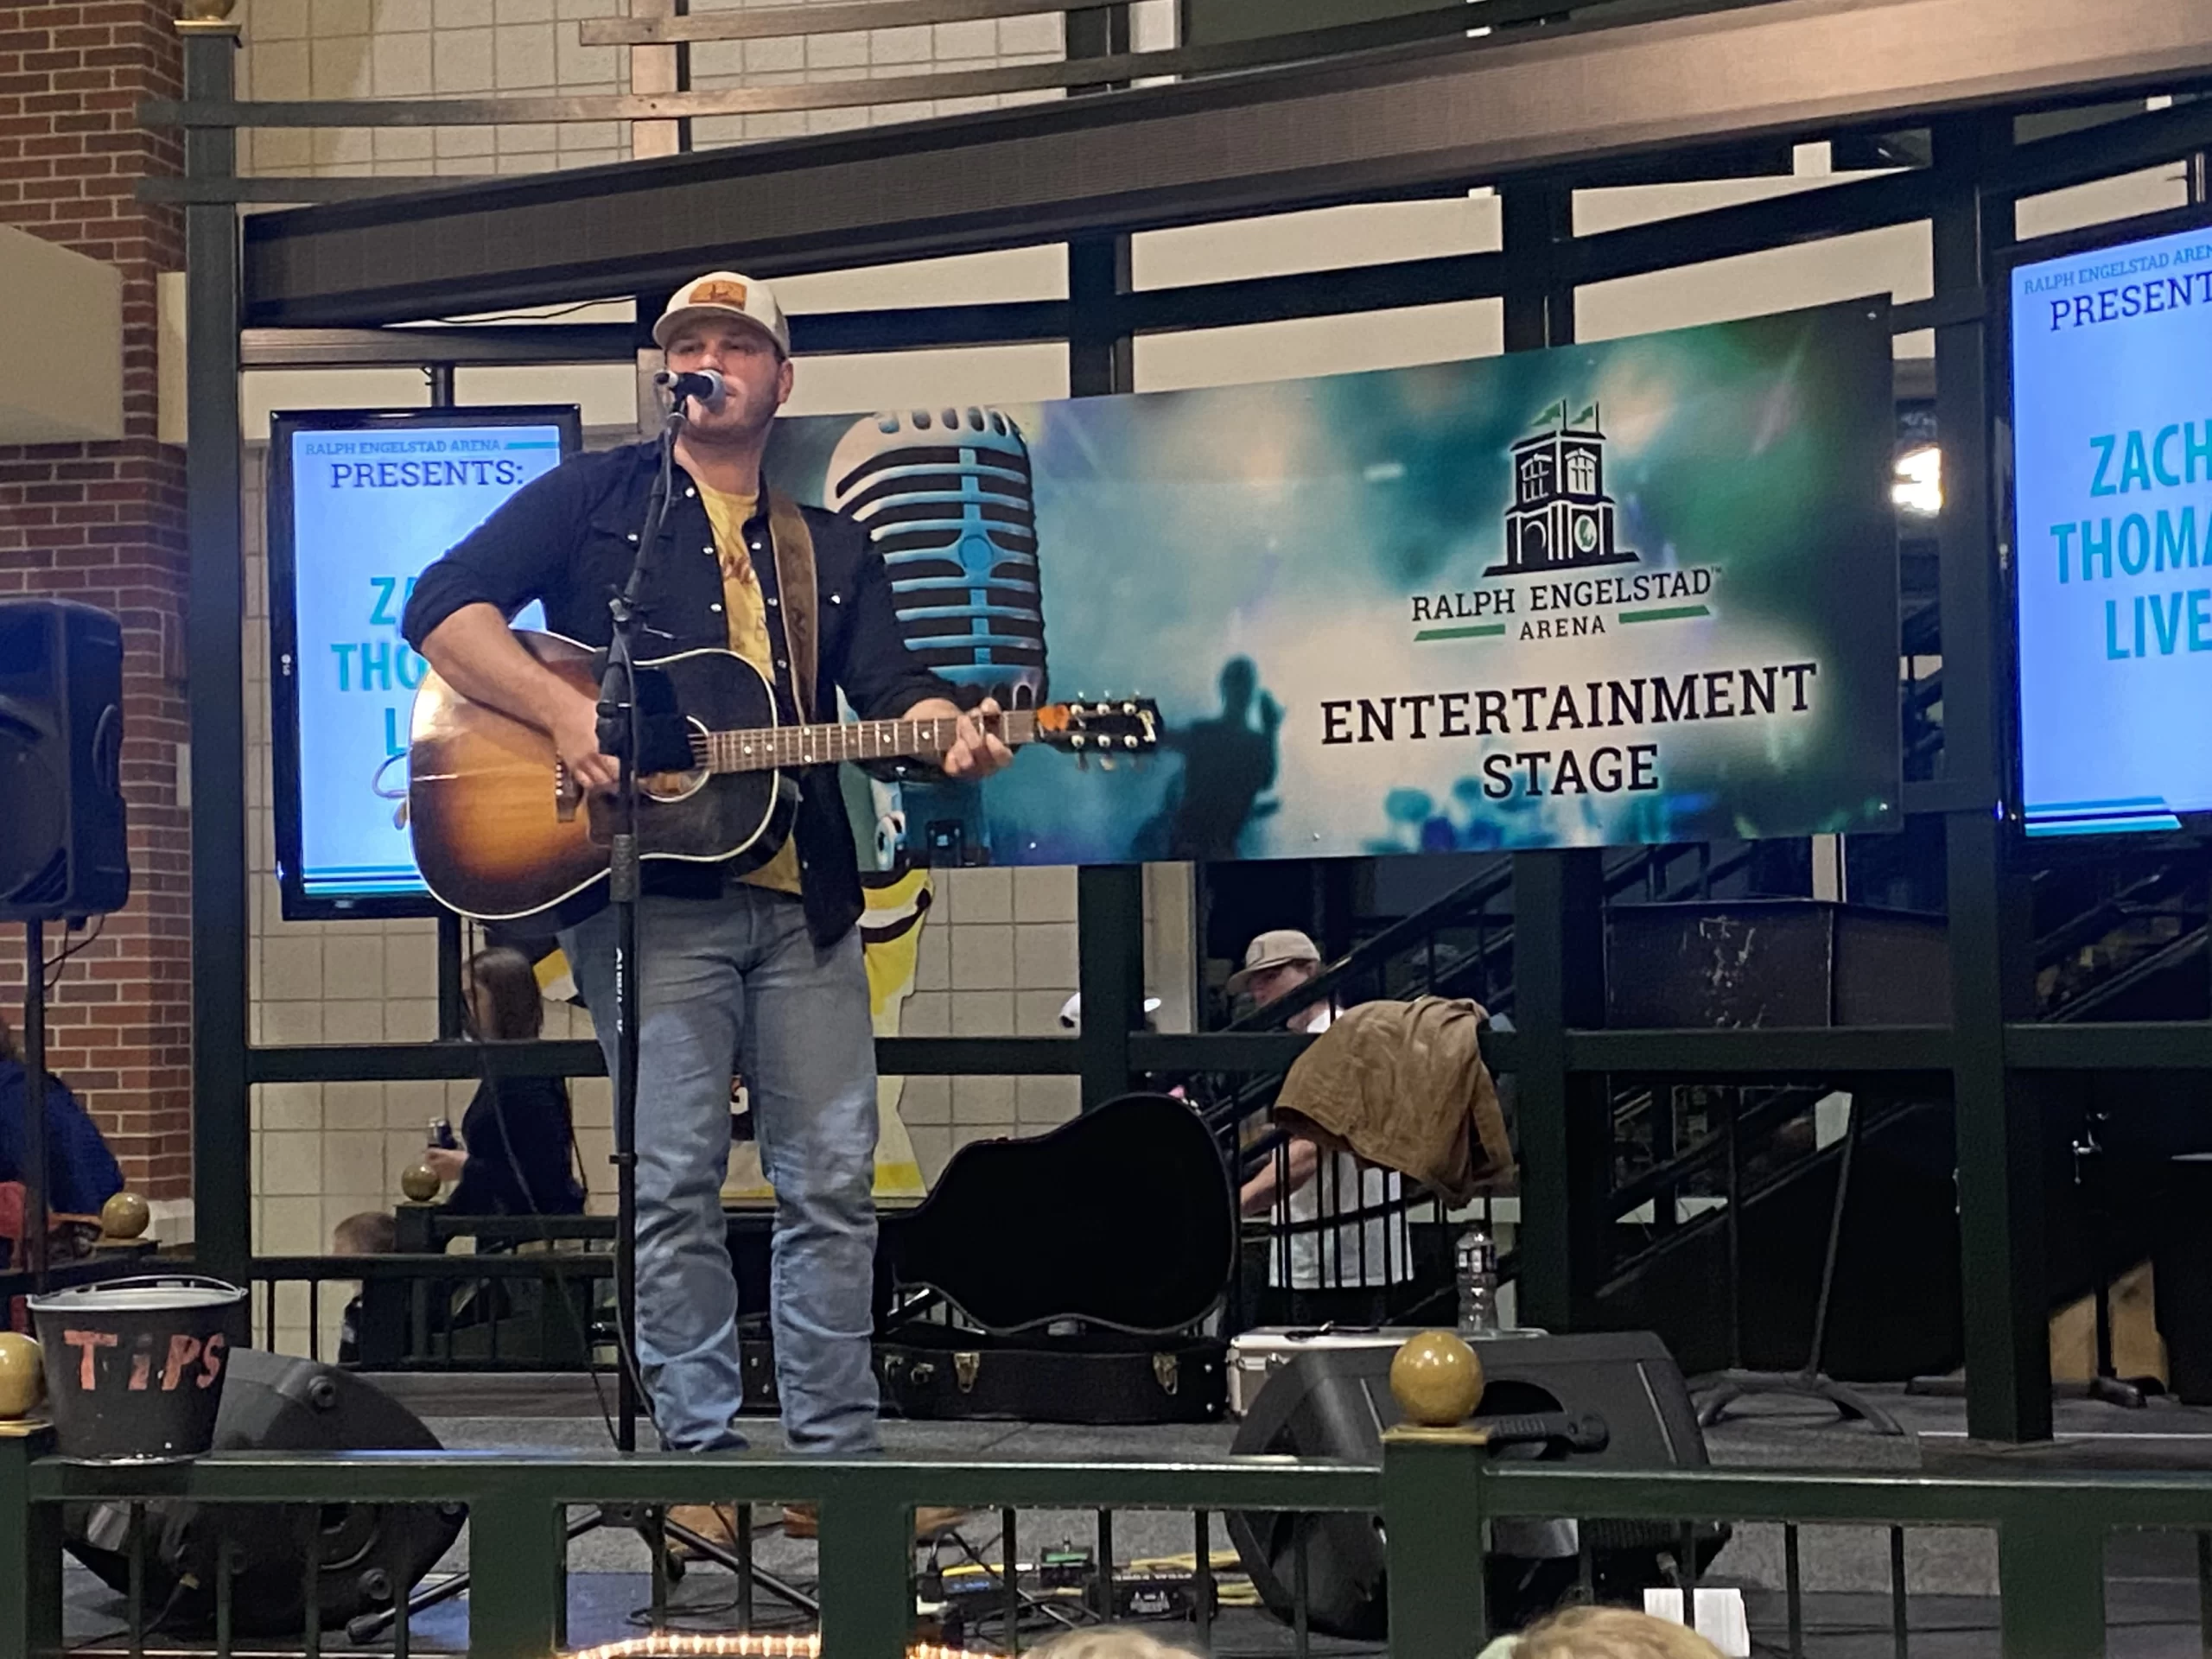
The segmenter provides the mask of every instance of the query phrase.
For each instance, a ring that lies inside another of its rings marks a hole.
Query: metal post
[[[2000,1637],[2003,1659],[2102,1659],[2106,1643],[2105,1535],[2101,1528],[2069,1522],[2064,1506],[2047,1499],[2028,1503],[1998,1528]]]
[[[25,1071],[22,1183],[23,1187],[22,1231],[24,1260],[9,1264],[16,1271],[29,1268],[36,1291],[46,1290],[49,1249],[48,1223],[51,1166],[48,1152],[48,1122],[46,1102],[49,1086],[47,1070],[46,970],[43,923],[31,918],[25,927],[25,989],[22,1064]],[[5,1328],[4,1316],[0,1314],[0,1328]]]
[[[1135,866],[1089,867],[1079,870],[1077,888],[1078,973],[1083,1014],[1078,1039],[1084,1109],[1091,1110],[1129,1090],[1135,1078],[1129,1037],[1141,1024],[1143,954],[1141,868]]]
[[[249,908],[244,703],[244,564],[241,535],[242,451],[238,388],[241,264],[237,209],[224,202],[184,208],[188,281],[187,399],[188,645],[190,671],[194,1258],[201,1270],[236,1283],[246,1281],[251,1254],[249,1107],[247,1092]],[[233,99],[239,22],[181,20],[187,98],[207,102]],[[236,173],[235,130],[194,126],[184,132],[185,175],[196,183],[226,181]]]
[[[62,1640],[62,1553],[61,1516],[59,1505],[34,1503],[31,1497],[30,1469],[35,1460],[54,1453],[53,1431],[41,1424],[0,1424],[0,1584],[9,1587],[0,1597],[0,1659],[33,1659],[60,1653]]]
[[[2051,1423],[2044,1249],[2041,1126],[2006,1069],[2005,1021],[2029,1014],[2031,986],[2024,968],[2025,898],[2004,872],[2004,830],[1995,813],[2001,797],[2005,653],[2000,645],[1999,526],[1993,524],[1988,341],[1980,311],[1989,248],[2011,237],[2011,200],[1985,192],[1980,184],[2009,144],[2008,118],[1975,115],[1939,122],[1934,129],[1935,163],[1941,186],[1933,228],[1936,299],[1967,306],[1968,316],[1936,329],[1937,424],[1947,481],[1939,531],[1946,776],[1972,785],[1971,804],[1949,817],[1946,836],[1961,1243],[1967,1281],[1976,1287],[1965,1313],[1968,1432],[1977,1438],[2016,1441],[2049,1439]]]
[[[1474,1659],[1490,1639],[1484,1557],[1483,1477],[1487,1455],[1478,1439],[1466,1431],[1400,1428],[1385,1433],[1382,1456],[1383,1526],[1389,1541],[1389,1623],[1391,1652],[1430,1659]]]
[[[490,1491],[472,1499],[468,1509],[471,1536],[468,1649],[478,1659],[543,1659],[560,1648],[566,1534],[565,1516],[558,1507]]]
[[[868,1495],[830,1493],[822,1503],[819,1543],[822,1650],[842,1659],[905,1659],[912,1619],[912,1566],[913,1514],[911,1502],[886,1503]]]

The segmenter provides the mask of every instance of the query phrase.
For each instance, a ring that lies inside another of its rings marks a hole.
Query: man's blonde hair
[[[1127,1628],[1107,1627],[1067,1632],[1030,1651],[1033,1659],[1189,1659],[1189,1649],[1167,1644],[1142,1631]]]
[[[1513,1644],[1513,1659],[1723,1659],[1717,1647],[1688,1626],[1636,1611],[1609,1606],[1578,1606],[1559,1611],[1523,1632]]]

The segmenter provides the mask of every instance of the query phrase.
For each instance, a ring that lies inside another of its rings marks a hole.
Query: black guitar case
[[[1133,1093],[1036,1138],[973,1142],[955,1154],[925,1203],[884,1228],[883,1262],[897,1284],[935,1289],[976,1330],[912,1320],[880,1332],[875,1349],[887,1406],[916,1418],[982,1418],[1098,1424],[1205,1421],[1220,1417],[1225,1405],[1225,1346],[1187,1333],[1217,1308],[1231,1281],[1238,1233],[1234,1194],[1216,1141],[1188,1104],[1166,1095]]]

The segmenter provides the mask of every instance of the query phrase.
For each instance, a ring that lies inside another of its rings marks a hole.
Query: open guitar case
[[[1217,1421],[1226,1408],[1226,1344],[1198,1331],[1227,1294],[1236,1260],[1237,1226],[1234,1194],[1215,1138],[1185,1103],[1161,1094],[1130,1094],[1039,1137],[973,1142],[956,1153],[925,1202],[903,1217],[886,1217],[879,1250],[875,1358],[887,1414],[925,1420],[1003,1420],[1091,1425]],[[746,1344],[748,1403],[757,1407],[772,1394],[772,1361],[765,1343]]]

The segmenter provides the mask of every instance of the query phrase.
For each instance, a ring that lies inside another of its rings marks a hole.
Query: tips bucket
[[[42,1351],[48,1406],[62,1455],[84,1459],[154,1461],[189,1458],[207,1451],[213,1440],[229,1351],[247,1341],[246,1292],[220,1281],[192,1275],[158,1275],[104,1281],[29,1299],[29,1306]]]

